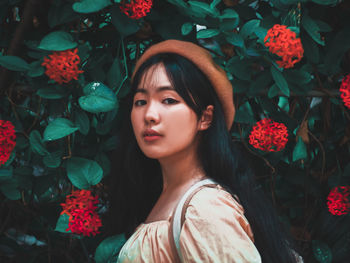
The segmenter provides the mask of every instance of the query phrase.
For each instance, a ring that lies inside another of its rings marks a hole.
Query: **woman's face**
[[[134,96],[131,114],[131,121],[136,139],[140,148],[147,157],[160,160],[164,158],[173,157],[179,154],[193,153],[197,144],[197,135],[200,128],[199,121],[195,113],[184,101],[175,90],[172,86],[166,74],[165,68],[162,64],[158,64],[149,69],[148,73],[144,74]]]

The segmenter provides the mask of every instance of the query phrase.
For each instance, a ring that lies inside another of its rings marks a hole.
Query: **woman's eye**
[[[174,104],[178,102],[177,100],[171,98],[167,98],[162,101],[166,104]]]
[[[146,104],[146,101],[144,100],[136,100],[134,103],[135,106],[141,106]]]

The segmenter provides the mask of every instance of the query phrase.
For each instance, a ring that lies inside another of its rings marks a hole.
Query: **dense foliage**
[[[237,111],[232,131],[232,139],[243,144],[251,156],[257,179],[279,212],[281,220],[291,232],[302,249],[305,262],[348,262],[350,251],[350,42],[350,1],[332,0],[201,0],[196,1],[174,0],[0,0],[0,258],[0,262],[114,262],[125,237],[104,232],[103,217],[108,209],[108,179],[111,175],[111,153],[118,145],[117,131],[124,123],[118,114],[119,104],[128,92],[130,85],[130,75],[136,60],[148,46],[164,39],[181,39],[197,43],[210,50],[216,62],[224,68],[233,84]]]

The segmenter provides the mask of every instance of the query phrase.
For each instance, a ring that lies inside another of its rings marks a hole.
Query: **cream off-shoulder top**
[[[214,188],[208,187],[204,187],[197,192],[192,198],[188,204],[180,234],[180,246],[183,263],[191,262],[218,262],[222,263],[226,262],[243,263],[261,263],[261,258],[257,249],[254,244],[254,237],[249,223],[245,217],[243,207],[226,191],[218,184]],[[176,249],[172,249],[171,242],[173,237],[170,232],[171,220],[174,212],[165,220],[157,221],[149,223],[143,223],[138,226],[133,234],[124,245],[121,250],[118,259],[117,263],[142,262],[150,262],[159,263],[176,262],[177,253]]]

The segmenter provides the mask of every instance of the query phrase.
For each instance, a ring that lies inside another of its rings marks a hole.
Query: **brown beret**
[[[218,65],[214,61],[210,53],[205,49],[194,43],[185,41],[175,40],[166,40],[151,46],[145,51],[136,63],[131,79],[132,82],[137,71],[142,64],[151,57],[159,53],[176,53],[186,58],[194,63],[208,78],[215,90],[221,103],[224,112],[227,128],[230,129],[234,119],[235,111],[233,97],[233,89],[231,84],[227,77],[226,72]]]

